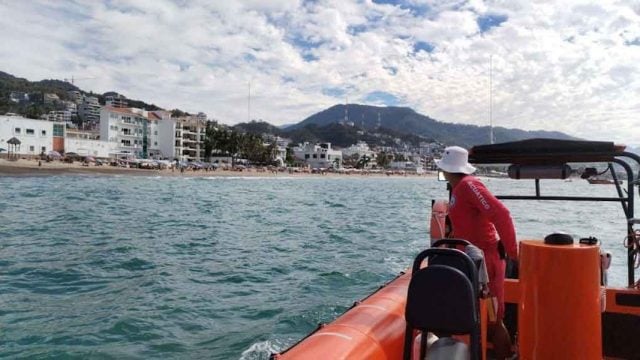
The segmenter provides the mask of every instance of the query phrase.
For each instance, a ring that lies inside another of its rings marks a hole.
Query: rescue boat
[[[514,348],[518,359],[640,359],[640,342],[635,338],[640,331],[640,281],[636,282],[635,270],[640,250],[640,232],[635,229],[640,220],[634,217],[635,201],[634,192],[636,185],[640,195],[640,173],[633,175],[640,167],[640,157],[611,142],[578,141],[545,139],[532,139],[514,142],[476,146],[469,151],[469,161],[474,164],[502,164],[509,167],[509,178],[516,180],[532,180],[533,195],[496,195],[504,200],[540,201],[619,202],[626,220],[628,287],[607,286],[606,273],[610,257],[594,237],[575,239],[566,234],[553,234],[543,239],[519,239],[519,273],[517,278],[508,278],[505,285],[506,324],[515,342]],[[432,263],[428,248],[415,259],[413,268],[402,273],[367,297],[354,303],[353,307],[330,323],[321,325],[313,332],[286,350],[272,355],[272,359],[405,359],[424,357],[426,351],[426,359],[491,358],[491,345],[486,339],[487,308],[483,299],[468,305],[476,312],[480,338],[467,337],[465,343],[480,342],[480,350],[474,353],[473,348],[462,355],[452,346],[437,348],[428,331],[414,331],[410,323],[417,300],[407,301],[418,274],[431,276],[437,284],[438,276],[459,275],[460,271]],[[571,166],[595,163],[606,165],[615,184],[618,196],[611,197],[542,195],[540,179],[567,179],[574,171]],[[434,201],[430,223],[432,236],[437,239],[446,236],[446,201]],[[430,304],[440,304],[445,309],[440,321],[456,317],[457,312],[447,308],[449,289],[441,288],[433,292],[422,290],[422,294],[432,294],[431,300],[418,300]],[[615,165],[626,177],[626,190],[622,186]],[[426,258],[430,259],[426,267],[422,260]],[[426,309],[435,313],[441,309]],[[428,274],[423,270],[432,268]]]

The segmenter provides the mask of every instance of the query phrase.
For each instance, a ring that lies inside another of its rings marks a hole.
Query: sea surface
[[[0,358],[66,359],[267,359],[270,353],[287,348],[322,323],[330,321],[410,265],[413,256],[428,244],[428,221],[430,200],[447,197],[445,183],[425,178],[289,178],[285,177],[189,178],[105,176],[55,176],[51,177],[0,177]],[[506,201],[514,218],[519,238],[540,239],[554,231],[566,231],[578,237],[596,236],[614,256],[609,283],[626,285],[625,220],[619,203]],[[549,180],[541,182],[543,195],[587,194],[615,197],[614,186]],[[486,179],[487,186],[498,194],[534,193],[534,181],[513,182],[501,179]]]

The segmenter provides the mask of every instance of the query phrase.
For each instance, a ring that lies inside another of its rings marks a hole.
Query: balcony
[[[117,136],[130,139],[133,138],[140,138],[143,136],[139,134],[129,133],[123,133],[121,132],[117,134],[119,135]]]

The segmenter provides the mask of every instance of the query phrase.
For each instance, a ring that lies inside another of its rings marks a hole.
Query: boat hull
[[[385,285],[370,296],[359,302],[332,323],[320,326],[317,330],[283,353],[274,355],[273,359],[347,359],[398,360],[402,359],[405,327],[404,313],[406,301],[407,290],[410,279],[410,274],[402,274],[395,279]]]

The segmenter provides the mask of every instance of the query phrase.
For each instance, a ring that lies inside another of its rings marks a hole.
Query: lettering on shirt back
[[[468,185],[471,190],[476,196],[479,201],[485,210],[489,210],[491,207],[488,202],[477,187],[476,185],[471,182],[467,182]]]

